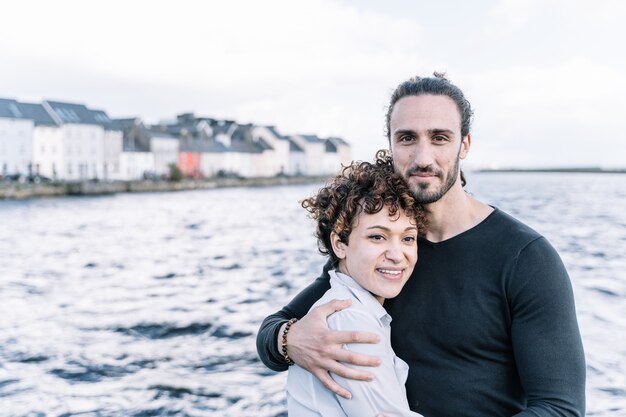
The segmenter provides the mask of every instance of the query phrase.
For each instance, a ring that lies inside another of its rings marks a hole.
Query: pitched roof
[[[217,120],[209,117],[198,117],[192,112],[189,112],[185,113],[177,114],[176,119],[178,123],[196,123],[202,121],[206,121],[210,123],[211,122],[215,121]]]
[[[230,147],[229,152],[248,153],[261,153],[265,150],[262,145],[257,142],[246,141],[238,140],[233,140]]]
[[[265,126],[268,130],[278,138],[284,140],[288,140],[288,137],[279,133],[275,126]]]
[[[112,119],[112,124],[116,127],[121,130],[129,129],[136,126],[142,126],[143,124],[142,120],[138,117],[134,117],[136,118],[124,118]]]
[[[56,125],[55,121],[41,104],[21,103],[13,99],[4,99],[0,98],[0,117],[7,118],[11,118],[28,120],[32,120],[36,126],[47,125],[53,126]]]
[[[289,142],[290,148],[290,152],[304,152],[304,151],[291,137],[287,137],[287,139]]]
[[[162,138],[179,140],[179,138],[167,132],[162,131],[160,130],[156,130],[152,128],[144,128],[143,131],[151,138]]]
[[[205,146],[205,148],[203,152],[219,153],[228,152],[228,148],[222,143],[214,140],[210,141],[208,141]]]
[[[337,137],[330,137],[326,140],[332,141],[332,142],[337,145],[350,146],[348,142],[347,142],[341,138]]]
[[[81,104],[70,103],[46,100],[42,104],[47,107],[54,112],[54,113],[62,123],[85,124],[93,124],[100,125],[103,123],[97,121],[94,114],[85,106]]]
[[[130,138],[125,135],[123,138],[123,152],[150,152],[149,147],[144,145],[141,141],[135,140],[135,138]]]
[[[180,142],[180,151],[185,152],[208,153],[222,153],[227,152],[230,150],[221,143],[215,140],[181,139]]]
[[[58,126],[58,124],[44,107],[42,104],[26,103],[18,103],[18,107],[23,117],[34,121],[35,126]]]
[[[308,142],[311,143],[324,143],[324,140],[323,140],[316,135],[299,135],[302,137]]]
[[[255,141],[259,147],[263,150],[274,150],[274,149],[271,145],[261,138],[259,138]]]
[[[213,129],[213,133],[214,135],[222,133],[227,133],[234,127],[232,126],[236,124],[234,121],[228,120],[212,120],[210,123],[211,128]]]
[[[46,100],[42,103],[49,111],[53,112],[60,122],[64,124],[68,123],[75,124],[85,124],[98,125],[110,130],[121,130],[121,128],[109,118],[106,112],[102,110],[92,110],[81,104]]]
[[[23,118],[22,114],[19,109],[18,106],[19,103],[15,100],[11,99],[4,99],[0,98],[0,117],[5,118]]]

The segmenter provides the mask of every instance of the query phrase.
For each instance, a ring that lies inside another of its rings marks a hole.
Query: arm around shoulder
[[[330,288],[329,281],[328,271],[330,264],[328,261],[321,275],[313,282],[301,292],[292,299],[290,303],[277,312],[265,318],[260,327],[256,340],[257,352],[262,362],[269,368],[275,371],[283,371],[287,370],[288,366],[278,348],[277,342],[279,333],[281,328],[286,322],[292,318],[302,318],[316,301]]]

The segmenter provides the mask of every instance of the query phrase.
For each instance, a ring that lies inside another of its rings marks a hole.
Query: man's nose
[[[433,154],[432,148],[428,142],[424,140],[420,140],[417,144],[415,152],[415,159],[414,161],[415,165],[421,168],[424,168],[432,165],[434,161],[433,160],[434,155]]]

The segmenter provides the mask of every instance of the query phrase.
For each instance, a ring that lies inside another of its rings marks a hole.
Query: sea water
[[[280,308],[320,273],[324,258],[317,252],[312,223],[297,201],[313,194],[322,184],[300,186],[223,189],[156,194],[124,194],[102,197],[42,199],[25,201],[0,201],[0,416],[285,416],[285,374],[272,373],[259,361],[255,348],[255,335],[262,318]],[[606,174],[469,174],[468,191],[478,198],[513,215],[545,235],[558,250],[572,279],[587,362],[587,414],[591,416],[626,416],[626,176]]]

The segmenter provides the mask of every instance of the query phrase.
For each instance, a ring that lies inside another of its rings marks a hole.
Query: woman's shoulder
[[[377,328],[382,327],[380,321],[373,312],[368,310],[361,302],[358,298],[353,295],[350,291],[345,288],[337,291],[333,291],[329,290],[317,303],[322,304],[338,298],[342,300],[348,299],[352,299],[352,305],[345,309],[336,312],[327,317],[329,328],[336,330],[342,330],[361,331],[359,330],[373,331]]]

